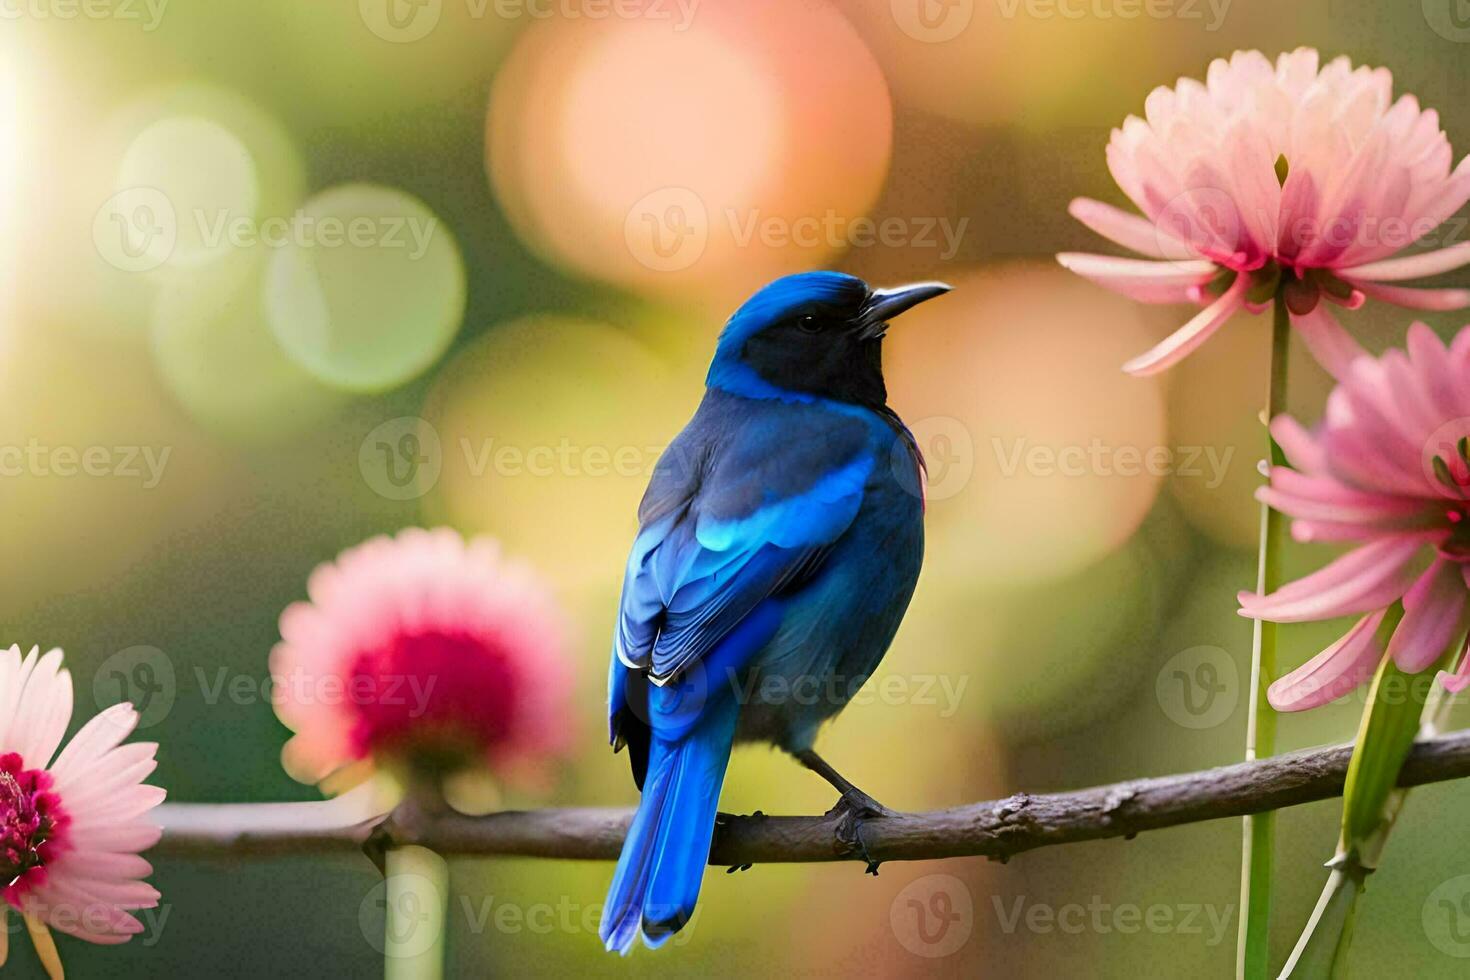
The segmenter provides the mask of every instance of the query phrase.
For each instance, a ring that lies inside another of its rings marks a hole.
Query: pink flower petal
[[[1470,290],[1453,288],[1439,289],[1426,289],[1386,285],[1381,283],[1345,279],[1369,296],[1404,308],[1443,311],[1470,307]]]
[[[1326,619],[1349,614],[1359,614],[1388,605],[1402,596],[1414,580],[1408,566],[1422,546],[1420,539],[1409,536],[1397,536],[1365,544],[1347,553],[1316,572],[1290,583],[1266,596],[1243,592],[1238,595],[1242,616],[1279,622],[1296,622]]]
[[[1242,307],[1248,277],[1240,274],[1226,292],[1162,342],[1144,354],[1131,360],[1123,365],[1123,371],[1137,376],[1147,376],[1161,372],[1184,358],[1205,343],[1220,326]]]
[[[1143,218],[1102,202],[1087,198],[1076,198],[1069,205],[1069,213],[1097,234],[1129,250],[1158,259],[1178,259],[1192,252],[1187,245],[1157,225]]]
[[[1423,574],[1403,598],[1405,613],[1389,644],[1388,653],[1403,671],[1411,673],[1422,671],[1437,660],[1460,632],[1466,601],[1466,586],[1459,564],[1440,557]]]
[[[1436,228],[1470,200],[1470,156],[1463,158],[1446,180],[1437,184],[1420,212],[1413,214],[1412,219],[1414,225],[1431,229]]]
[[[84,770],[123,740],[134,729],[139,717],[132,705],[125,702],[110,707],[87,722],[56,759],[51,770],[59,786],[66,786],[74,771]]]
[[[1181,303],[1193,301],[1194,290],[1210,281],[1218,272],[1217,266],[1205,260],[1175,262],[1113,257],[1083,253],[1059,253],[1056,260],[1065,268],[1109,289],[1145,303]]]
[[[1388,259],[1355,267],[1338,270],[1342,278],[1360,281],[1389,282],[1432,276],[1470,264],[1470,242],[1461,242],[1451,246],[1415,255]]]
[[[1380,609],[1363,617],[1343,636],[1299,668],[1271,684],[1268,690],[1268,699],[1276,710],[1285,712],[1305,710],[1331,702],[1353,690],[1372,676],[1385,652],[1377,634],[1386,612]]]
[[[1286,467],[1273,467],[1271,471],[1272,485],[1258,489],[1257,497],[1278,510],[1295,518],[1375,527],[1380,529],[1429,528],[1442,520],[1442,507],[1421,498],[1400,497],[1351,488],[1330,477],[1306,475]]]
[[[1292,416],[1280,415],[1271,421],[1269,430],[1273,438],[1286,456],[1291,465],[1303,472],[1316,474],[1326,471],[1326,457],[1315,436],[1308,432]]]
[[[1409,530],[1358,523],[1343,523],[1319,520],[1295,519],[1290,527],[1293,540],[1304,543],[1315,542],[1361,543],[1391,537],[1416,536],[1426,548],[1437,546],[1448,535],[1448,531],[1437,528],[1429,530]]]
[[[281,758],[292,777],[313,783],[345,771],[364,776],[372,774],[371,758],[392,760],[422,743],[435,750],[469,754],[465,761],[483,761],[508,776],[497,760],[517,753],[542,765],[563,751],[570,736],[565,705],[568,688],[564,618],[547,586],[528,566],[505,558],[490,538],[466,540],[454,530],[409,528],[394,536],[376,536],[316,568],[306,584],[310,602],[291,604],[281,616],[281,640],[270,653],[277,715],[294,733]]]
[[[1437,676],[1438,681],[1449,693],[1459,693],[1470,686],[1470,656],[1465,656],[1462,650],[1459,663],[1453,672],[1445,670],[1440,671]]]
[[[62,667],[62,651],[54,648],[41,656],[37,647],[17,663],[19,647],[11,647],[8,668],[0,672],[0,705],[9,704],[0,715],[0,752],[18,752],[28,767],[43,767],[47,765],[70,721],[73,702],[73,692],[70,673]]]
[[[1367,356],[1367,351],[1343,328],[1330,311],[1327,304],[1319,302],[1311,312],[1300,315],[1294,313],[1290,314],[1291,323],[1315,358],[1330,374],[1339,379],[1343,378],[1352,362],[1359,357]]]

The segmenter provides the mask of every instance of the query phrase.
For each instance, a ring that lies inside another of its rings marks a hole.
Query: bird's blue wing
[[[796,587],[817,571],[831,545],[848,529],[861,506],[865,484],[875,464],[868,425],[850,416],[811,406],[713,407],[708,401],[661,460],[639,513],[643,523],[631,551],[625,575],[610,678],[613,739],[619,738],[617,713],[625,706],[629,672],[646,673],[656,683],[666,683],[706,656],[764,601]]]
[[[798,495],[767,501],[745,516],[718,517],[718,508],[707,509],[672,529],[634,582],[635,593],[658,597],[664,608],[655,642],[632,665],[649,669],[652,677],[663,681],[703,656],[761,602],[806,580],[820,565],[830,547],[851,524],[861,504],[864,485],[875,460],[864,453],[835,468]]]

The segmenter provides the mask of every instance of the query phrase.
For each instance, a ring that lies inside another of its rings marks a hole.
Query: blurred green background
[[[0,333],[0,642],[64,646],[78,687],[78,723],[121,696],[138,698],[173,802],[316,799],[282,772],[265,666],[281,608],[303,595],[310,568],[374,533],[436,522],[497,536],[551,578],[577,627],[579,750],[543,795],[504,797],[505,806],[631,804],[635,789],[602,740],[606,643],[637,501],[654,458],[694,409],[718,324],[748,290],[779,273],[831,265],[882,283],[941,277],[960,289],[896,329],[887,352],[892,400],[930,455],[929,557],[911,612],[873,687],[824,737],[823,753],[889,806],[918,809],[1229,763],[1242,752],[1250,630],[1232,596],[1251,584],[1266,324],[1243,318],[1165,379],[1131,380],[1117,368],[1185,318],[1182,310],[1142,308],[1068,276],[1049,254],[1099,244],[1065,214],[1073,195],[1121,202],[1102,161],[1107,135],[1150,91],[1243,46],[1275,53],[1303,44],[1393,69],[1396,86],[1436,109],[1459,152],[1470,148],[1470,34],[1453,0],[1418,3],[1114,0],[423,0],[10,0],[0,12],[0,61],[6,68],[0,256],[9,288]],[[983,863],[785,868],[708,875],[699,916],[675,948],[622,961],[601,953],[594,930],[609,865],[453,860],[448,946],[455,975],[702,974],[1226,977],[1233,973],[1240,825],[1232,820]],[[366,859],[246,863],[161,860],[154,878],[165,899],[144,935],[117,949],[60,940],[73,975],[374,975],[382,970],[380,880]],[[1415,791],[1360,915],[1353,970],[1378,977],[1462,977],[1470,916],[1439,901],[1467,891],[1470,788],[1451,783]],[[1319,890],[1336,835],[1335,801],[1282,813],[1274,961],[1283,959]],[[833,802],[825,785],[774,752],[737,752],[723,809],[819,813]],[[1362,701],[1281,721],[1283,750],[1350,738]],[[1403,314],[1371,305],[1348,324],[1374,350],[1403,334]],[[1290,403],[1313,419],[1329,383],[1296,351]],[[1294,667],[1338,634],[1332,625],[1287,627],[1283,663]],[[12,973],[37,972],[28,942],[12,936]],[[1308,569],[1329,552],[1294,546],[1288,564]]]

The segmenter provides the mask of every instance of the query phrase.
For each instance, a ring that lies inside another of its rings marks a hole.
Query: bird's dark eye
[[[803,315],[797,319],[797,326],[803,333],[816,334],[822,332],[822,324],[815,315]]]

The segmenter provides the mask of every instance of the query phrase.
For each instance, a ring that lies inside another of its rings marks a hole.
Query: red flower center
[[[21,893],[41,875],[48,860],[55,857],[67,819],[56,794],[50,791],[51,775],[43,770],[26,770],[18,753],[0,754],[0,893],[14,905]]]
[[[357,716],[351,735],[358,757],[370,755],[412,756],[416,763],[456,767],[495,749],[513,729],[513,714],[517,699],[517,676],[505,651],[483,636],[460,633],[432,632],[395,637],[382,647],[359,654],[350,673],[350,693]]]
[[[1439,545],[1438,550],[1443,557],[1452,561],[1463,563],[1470,562],[1470,505],[1460,504],[1447,507],[1445,515],[1451,534]]]

